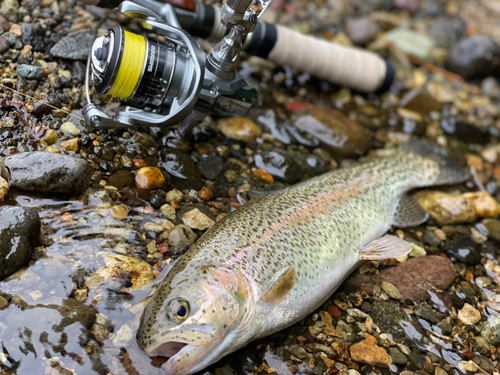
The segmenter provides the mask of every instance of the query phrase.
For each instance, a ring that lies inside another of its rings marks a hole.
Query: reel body
[[[120,6],[120,12],[130,17],[142,19],[142,25],[146,30],[163,36],[165,41],[128,32],[117,26],[112,29],[104,36],[97,38],[94,43],[88,60],[86,82],[86,94],[88,102],[84,107],[84,116],[89,125],[98,128],[120,128],[140,125],[147,126],[169,126],[181,124],[181,133],[187,131],[200,119],[209,113],[226,114],[244,114],[253,106],[257,99],[257,91],[237,73],[228,79],[220,78],[206,68],[207,56],[193,38],[182,29],[178,23],[173,8],[161,15],[168,23],[162,22],[160,17],[149,9],[126,0]],[[124,104],[113,119],[90,102],[90,84],[101,94],[109,94],[122,100]]]

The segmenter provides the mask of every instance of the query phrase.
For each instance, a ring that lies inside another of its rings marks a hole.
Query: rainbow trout
[[[331,172],[268,195],[255,197],[240,209],[216,224],[175,264],[161,283],[144,313],[137,336],[139,344],[150,357],[159,356],[170,358],[162,367],[168,375],[193,374],[254,340],[274,333],[299,321],[319,307],[363,260],[378,260],[402,256],[412,249],[408,243],[394,236],[384,235],[392,226],[407,227],[419,225],[427,219],[427,215],[407,192],[414,188],[463,182],[469,175],[450,159],[444,151],[428,143],[413,141],[402,146],[390,157]]]

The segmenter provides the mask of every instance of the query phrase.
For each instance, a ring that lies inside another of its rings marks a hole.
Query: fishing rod
[[[86,85],[88,104],[84,106],[84,114],[88,124],[97,128],[113,128],[142,125],[147,126],[168,126],[180,124],[180,133],[188,132],[193,125],[207,114],[235,115],[247,113],[257,101],[257,92],[236,70],[236,59],[241,51],[268,59],[279,65],[288,65],[322,79],[363,92],[381,92],[387,90],[394,77],[394,68],[377,54],[364,50],[342,46],[295,32],[283,26],[275,26],[259,20],[272,0],[228,0],[222,7],[209,5],[191,0],[143,0],[122,2],[115,0],[83,0],[88,4],[111,8],[118,6],[122,14],[141,20],[145,30],[162,35],[166,41],[130,33],[117,25],[104,36],[97,38],[93,45],[87,66]],[[109,117],[90,102],[90,84],[99,94],[107,93],[124,100],[125,106],[120,108],[114,118]],[[218,42],[207,56],[192,37],[199,37]]]

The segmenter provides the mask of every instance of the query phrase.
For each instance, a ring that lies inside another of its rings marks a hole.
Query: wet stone
[[[88,54],[95,39],[95,35],[93,31],[89,29],[78,31],[70,34],[64,37],[60,40],[50,49],[50,53],[55,57],[73,60],[87,60]]]
[[[44,68],[40,66],[26,65],[19,65],[16,70],[16,74],[20,77],[28,79],[39,79],[43,78],[45,74],[45,70]]]
[[[187,212],[183,215],[183,222],[191,228],[201,230],[209,229],[216,223],[206,215],[202,213],[199,209],[194,209]]]
[[[411,259],[403,263],[399,263],[396,267],[393,267],[382,270],[380,274],[383,281],[389,282],[395,285],[403,298],[415,301],[425,301],[430,297],[429,293],[436,289],[441,290],[446,290],[453,282],[457,274],[453,263],[448,259],[437,256],[425,256]]]
[[[482,35],[478,35],[462,39],[450,52],[448,63],[448,67],[451,71],[460,75],[467,79],[481,78],[498,75],[500,72],[500,47],[489,37]]]
[[[436,328],[440,330],[442,335],[447,336],[451,335],[452,333],[452,327],[450,323],[445,319],[442,320],[436,324]]]
[[[4,38],[0,38],[0,53],[4,53],[5,52],[9,49],[10,45],[10,43],[5,39]]]
[[[181,150],[173,148],[166,148],[164,152],[161,155],[162,162],[158,165],[163,167],[169,174],[171,176],[172,184],[175,188],[182,190],[186,189],[200,190],[203,186],[203,181],[196,165],[189,154]]]
[[[9,307],[9,302],[4,297],[0,296],[0,310],[4,310]]]
[[[35,247],[39,242],[41,223],[38,213],[33,208],[28,208],[9,206],[2,206],[0,210],[0,280],[14,273],[26,265],[30,259]]]
[[[420,304],[415,307],[414,311],[415,315],[426,320],[431,323],[436,324],[443,320],[445,317],[444,315],[436,311],[435,311],[428,307],[424,304]]]
[[[423,370],[425,366],[426,362],[426,359],[424,354],[417,350],[412,350],[408,357],[409,362],[416,366],[419,370]]]
[[[214,180],[222,173],[224,166],[224,161],[223,157],[216,155],[201,155],[200,159],[198,163],[198,168],[200,173],[202,177],[208,180]]]
[[[168,204],[165,204],[161,206],[159,210],[160,214],[165,217],[169,220],[175,221],[176,217],[176,211],[174,207],[172,205]]]
[[[453,261],[464,263],[468,265],[475,265],[479,263],[481,259],[480,246],[475,242],[468,236],[464,236],[454,240],[446,242],[443,248],[444,251],[451,259]]]
[[[158,189],[164,186],[166,182],[165,178],[159,168],[153,167],[145,167],[138,170],[135,179],[136,187],[139,189],[146,189],[144,190],[153,189]]]
[[[259,154],[255,155],[255,164],[257,168],[263,169],[270,173],[277,180],[288,183],[293,183],[299,180],[301,175],[301,171],[300,168],[295,161],[282,150],[264,151]]]
[[[81,134],[81,131],[71,122],[66,122],[62,124],[60,130],[65,134],[70,136],[75,137]]]
[[[84,174],[87,168],[87,162],[82,159],[66,155],[43,152],[31,152],[8,156],[0,165],[2,176],[9,181],[10,185],[17,189],[37,193],[74,193],[80,191],[84,185],[83,180]]]
[[[331,154],[336,157],[354,157],[364,153],[369,147],[371,143],[370,135],[369,131],[345,115],[341,112],[327,108],[317,107],[312,110],[307,114],[300,116],[294,123],[297,128],[305,132],[318,139]]]

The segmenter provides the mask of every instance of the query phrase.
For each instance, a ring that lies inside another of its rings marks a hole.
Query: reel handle
[[[262,22],[257,27],[244,50],[248,53],[267,59],[280,66],[288,65],[302,72],[306,72],[317,78],[326,80],[331,83],[365,93],[385,92],[391,85],[395,75],[394,69],[389,62],[381,58],[378,54],[362,49],[344,46],[311,36],[302,34],[280,25],[276,26]]]

